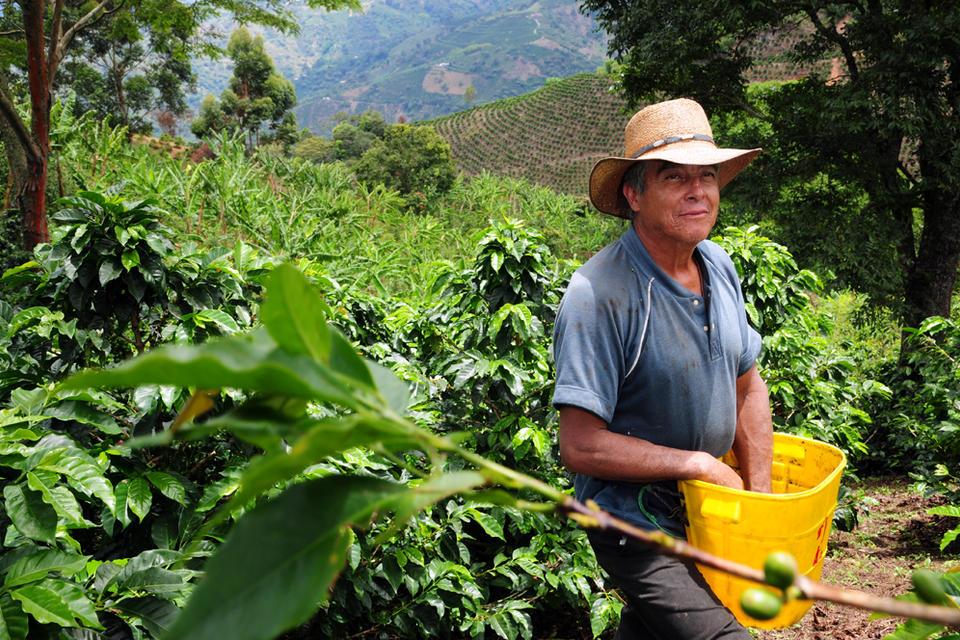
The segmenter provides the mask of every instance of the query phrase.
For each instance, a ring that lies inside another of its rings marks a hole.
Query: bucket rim
[[[748,496],[752,499],[776,502],[787,501],[812,496],[834,482],[845,470],[847,463],[847,456],[842,450],[831,444],[810,438],[783,433],[774,433],[774,440],[783,440],[811,444],[819,448],[827,449],[839,455],[839,461],[833,470],[820,482],[816,486],[798,492],[774,494],[735,489],[695,479],[677,481],[681,491],[686,497],[686,487],[701,489],[706,489],[732,496]]]

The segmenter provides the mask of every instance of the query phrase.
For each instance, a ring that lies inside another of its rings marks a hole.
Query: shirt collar
[[[653,260],[633,226],[629,225],[621,237],[621,243],[625,250],[633,267],[638,270],[645,280],[652,278],[660,285],[677,297],[686,298],[700,298],[695,294],[682,286],[659,267]],[[709,289],[709,262],[703,259],[701,248],[699,244],[694,251],[694,258],[700,266],[705,294]]]

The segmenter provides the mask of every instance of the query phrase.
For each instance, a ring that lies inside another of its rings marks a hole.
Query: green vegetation
[[[198,137],[203,138],[214,132],[229,130],[245,131],[248,150],[260,145],[261,130],[268,129],[271,139],[288,145],[295,141],[298,133],[295,118],[291,110],[297,102],[293,85],[275,71],[272,59],[265,53],[263,37],[252,37],[246,29],[241,27],[232,34],[227,46],[227,53],[235,65],[229,88],[222,93],[219,101],[209,94],[205,99],[198,115],[191,125],[191,131]]]
[[[22,244],[27,250],[50,239],[47,218],[47,185],[51,150],[51,119],[57,90],[66,88],[57,82],[61,63],[74,55],[79,61],[72,79],[81,95],[104,88],[96,71],[87,66],[87,51],[76,44],[90,38],[93,54],[107,57],[106,77],[118,105],[118,117],[131,121],[130,105],[125,105],[124,91],[136,88],[139,106],[157,104],[153,94],[159,93],[159,104],[167,109],[167,125],[183,110],[182,87],[192,79],[190,54],[212,55],[220,51],[207,40],[202,26],[207,19],[223,11],[243,21],[271,26],[282,31],[295,31],[297,27],[279,1],[217,0],[204,4],[139,1],[135,6],[112,6],[111,0],[70,5],[64,1],[25,0],[8,6],[0,16],[0,27],[6,35],[0,53],[0,138],[4,143],[8,172],[9,194],[22,213]],[[150,75],[135,74],[154,65],[142,56],[141,41],[148,33],[154,55],[161,59]],[[359,7],[357,0],[307,0],[311,8]],[[20,99],[30,107],[20,111],[15,103]]]
[[[128,144],[122,132],[58,108],[52,132],[68,185],[81,186],[54,205],[52,243],[39,246],[28,263],[5,271],[0,309],[0,477],[4,479],[5,530],[0,607],[11,638],[55,637],[60,629],[128,630],[146,637],[270,637],[300,624],[292,637],[340,637],[367,633],[416,638],[452,632],[474,637],[531,638],[557,633],[596,638],[617,624],[620,600],[603,582],[581,529],[533,507],[533,501],[570,490],[570,479],[558,462],[549,347],[554,310],[573,267],[623,230],[622,221],[584,215],[579,201],[521,181],[482,175],[431,195],[423,209],[407,194],[358,180],[345,165],[283,157],[263,148],[248,156],[240,134],[211,138],[214,157],[195,164]],[[896,328],[885,315],[856,327],[836,324],[862,305],[855,293],[827,293],[816,274],[798,268],[790,254],[751,227],[730,227],[717,236],[743,274],[750,319],[765,333],[762,368],[771,390],[776,428],[836,443],[864,467],[900,447],[917,475],[949,496],[954,482],[937,471],[955,461],[957,422],[950,403],[960,342],[930,340],[929,336],[960,334],[948,319],[921,329],[916,364],[924,379],[923,392],[893,393],[918,378],[891,378],[897,350],[860,345]],[[506,467],[544,483],[512,495],[482,487],[491,482],[511,487]],[[897,441],[876,438],[892,412],[917,428]],[[99,373],[73,375],[84,368],[107,366],[135,355],[139,357]],[[291,260],[311,279],[310,285],[290,266],[272,269]]]
[[[51,96],[15,81],[37,70],[0,76],[0,97],[21,94],[2,115],[6,167],[17,182],[25,155],[56,171],[30,202],[51,203],[49,240],[19,255],[4,250],[0,292],[0,640],[29,638],[414,637],[603,637],[616,626],[622,602],[600,574],[580,526],[598,523],[598,513],[569,499],[572,480],[559,462],[550,350],[552,323],[572,269],[624,230],[624,222],[588,212],[582,200],[532,183],[586,176],[592,158],[620,150],[624,114],[608,90],[610,74],[552,80],[533,95],[478,108],[427,125],[389,124],[373,112],[343,117],[329,140],[300,136],[274,107],[293,96],[275,76],[269,98],[272,65],[255,38],[240,32],[229,47],[236,60],[235,103],[261,120],[210,129],[194,160],[128,142],[128,130],[104,122],[88,103],[105,91],[103,83],[40,112]],[[717,137],[735,144],[760,141],[768,152],[727,194],[715,240],[731,255],[741,276],[748,317],[764,336],[760,368],[769,386],[775,429],[831,442],[845,451],[856,474],[897,469],[942,502],[929,513],[960,518],[960,367],[960,327],[955,309],[903,327],[899,308],[912,277],[877,185],[863,178],[874,156],[865,152],[820,164],[799,153],[797,132],[771,116],[791,100],[813,96],[812,81],[758,85],[744,93],[751,113],[718,113]],[[773,556],[765,569],[766,581],[783,592],[746,593],[747,605],[759,616],[774,615],[784,600],[831,596],[798,576],[789,558]],[[109,26],[92,45],[132,60],[150,28],[119,9],[90,24]],[[905,602],[960,603],[960,574],[919,571]],[[29,2],[4,15],[16,53],[38,50]],[[476,41],[451,53],[451,64],[489,57],[486,39],[503,36],[502,24],[492,21],[465,29]],[[904,623],[892,638],[926,638],[946,632],[941,618]],[[836,526],[856,527],[857,497],[846,492]],[[951,519],[939,540],[945,555],[955,551],[960,530]],[[750,45],[751,55],[778,64],[790,62],[783,52]],[[937,221],[917,207],[914,246]],[[257,133],[268,120],[282,144],[257,145]],[[129,77],[125,95],[158,98]],[[453,38],[457,35],[428,33],[402,46]],[[631,68],[609,65],[607,73],[629,80]],[[29,108],[42,136],[23,127]],[[448,144],[468,175],[456,177]],[[396,20],[418,18],[384,4]],[[480,170],[490,157],[503,177]],[[546,11],[536,35],[548,38]],[[138,108],[124,116],[135,127]],[[812,36],[801,28],[793,44]]]
[[[578,11],[576,5],[562,0],[530,0],[512,3],[455,1],[436,4],[402,0],[366,5],[362,15],[317,15],[292,6],[305,36],[281,41],[289,60],[277,60],[281,68],[298,71],[297,92],[301,99],[297,118],[318,134],[327,135],[333,125],[331,118],[339,111],[359,112],[374,108],[392,122],[400,116],[419,121],[462,110],[466,87],[473,86],[476,102],[487,102],[535,90],[549,77],[563,77],[592,70],[603,63],[603,34],[596,32],[592,19]]]
[[[960,226],[956,180],[960,159],[952,150],[960,134],[960,121],[955,116],[960,63],[953,55],[960,10],[954,3],[908,4],[881,1],[857,5],[830,2],[804,7],[788,1],[739,6],[736,11],[721,11],[697,1],[678,2],[585,0],[582,4],[611,36],[610,48],[620,63],[618,83],[627,99],[636,104],[664,94],[694,96],[711,114],[732,113],[751,129],[765,128],[770,134],[748,138],[774,151],[757,168],[753,189],[771,189],[778,206],[792,190],[791,204],[811,203],[789,212],[803,225],[831,234],[833,246],[856,264],[856,255],[879,256],[880,274],[895,281],[896,300],[904,326],[917,327],[929,316],[949,317],[960,261]],[[730,46],[771,40],[770,34],[785,30],[795,32],[783,53],[815,71],[801,80],[785,83],[756,100],[747,87],[749,70],[762,58],[762,47]],[[836,77],[819,70],[832,58]],[[822,224],[824,208],[838,213]],[[760,209],[768,201],[761,197],[751,200]]]

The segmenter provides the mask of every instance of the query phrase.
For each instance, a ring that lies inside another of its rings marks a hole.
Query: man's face
[[[716,221],[719,203],[718,169],[714,166],[681,165],[653,159],[646,168],[643,193],[639,193],[629,184],[624,184],[624,195],[635,213],[634,224],[642,238],[647,241],[691,248],[708,236]]]

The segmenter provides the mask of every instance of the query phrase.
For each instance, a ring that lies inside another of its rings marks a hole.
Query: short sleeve
[[[556,385],[553,400],[554,407],[573,406],[593,413],[609,424],[613,418],[624,370],[624,360],[621,336],[612,307],[594,287],[592,281],[577,272],[572,278],[559,309],[554,330],[554,353],[556,368]]]
[[[747,320],[744,308],[741,304],[739,313],[740,321],[741,341],[744,347],[739,360],[737,376],[741,376],[749,371],[754,365],[761,351],[762,341],[760,334],[751,326]]]
[[[739,276],[730,258],[724,253],[732,281],[736,289],[737,303],[737,313],[739,329],[741,336],[741,344],[743,345],[738,364],[737,378],[749,371],[754,365],[761,352],[762,340],[758,331],[750,324],[746,314],[745,303]]]

